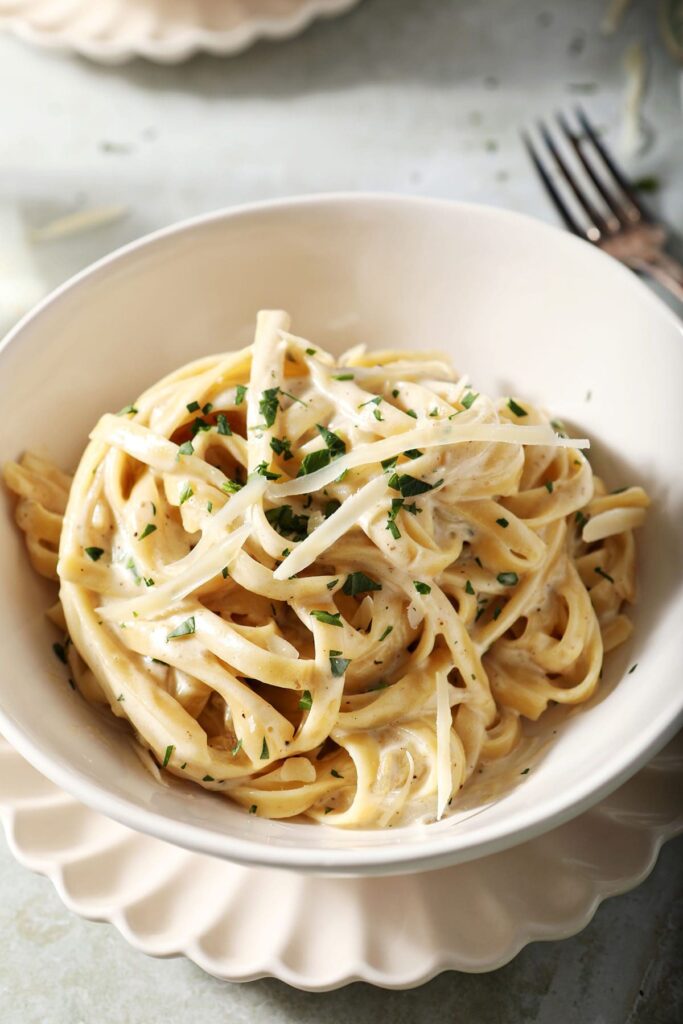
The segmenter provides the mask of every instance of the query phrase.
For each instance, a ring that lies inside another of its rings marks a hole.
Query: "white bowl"
[[[83,802],[133,828],[186,847],[246,863],[340,873],[400,873],[464,861],[519,843],[576,815],[624,781],[673,735],[683,709],[681,623],[682,610],[683,482],[681,474],[683,339],[678,321],[631,273],[574,237],[509,212],[453,203],[374,195],[343,195],[296,199],[229,210],[190,221],[129,245],[65,284],[16,327],[0,350],[0,450],[4,459],[35,446],[68,468],[77,461],[89,430],[103,410],[120,408],[161,375],[189,359],[248,343],[258,308],[283,306],[292,312],[295,331],[335,350],[363,339],[372,345],[445,348],[478,385],[492,393],[529,395],[594,439],[593,461],[613,485],[642,482],[654,498],[647,525],[639,534],[640,591],[634,639],[608,659],[598,698],[565,719],[542,761],[516,787],[490,804],[428,827],[351,832],[318,825],[261,820],[194,786],[161,787],[144,770],[120,728],[71,691],[51,650],[52,630],[43,617],[50,589],[31,572],[7,500],[0,501],[0,615],[4,667],[0,675],[0,730],[35,767]]]

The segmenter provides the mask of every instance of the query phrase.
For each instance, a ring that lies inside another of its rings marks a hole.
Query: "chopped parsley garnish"
[[[430,418],[435,418],[439,416],[439,410],[436,406],[435,408],[431,410],[428,414]]]
[[[341,651],[330,650],[329,657],[332,675],[335,677],[339,677],[343,676],[350,663],[351,659],[344,658]]]
[[[353,373],[348,373],[346,374],[332,375],[332,379],[339,381],[352,381],[355,379]]]
[[[339,773],[336,769],[331,769],[331,770],[330,774],[334,777],[338,779],[343,779],[344,777],[343,775]]]
[[[231,480],[228,480],[221,484],[221,489],[224,493],[229,494],[233,494],[241,490],[243,485],[235,481]]]
[[[190,499],[189,498],[193,496],[194,492],[190,484],[188,482],[183,489],[180,495],[179,501],[179,505],[183,504]]]
[[[257,810],[257,806],[256,804],[252,804],[249,808],[248,814],[256,814]]]
[[[394,473],[390,478],[388,482],[389,487],[400,492],[404,498],[425,493],[434,489],[444,481],[440,480],[433,484],[430,484],[407,474],[398,474]]]
[[[506,518],[502,517],[497,519],[496,520],[496,524],[502,527],[502,528],[506,528],[509,526],[509,522]]]
[[[558,420],[551,420],[551,426],[556,433],[561,437],[567,437],[567,435],[564,424]]]
[[[242,748],[242,739],[239,739],[234,746],[230,749],[230,753],[232,757],[236,757]]]
[[[195,418],[191,426],[191,436],[194,438],[200,431],[206,432],[210,431],[212,425],[204,419],[197,417],[199,418]]]
[[[554,489],[554,485],[552,481],[546,481],[544,486],[548,492],[548,493],[552,493]]]
[[[333,808],[329,806],[326,806],[324,809],[324,814],[327,815],[327,814],[332,812]]]
[[[335,513],[341,506],[341,502],[337,499],[330,499],[325,505],[323,510],[323,514],[326,519]]]
[[[218,434],[226,436],[232,436],[232,430],[228,420],[224,413],[217,413],[217,430]]]
[[[588,521],[588,517],[580,510],[575,513],[575,520],[580,530],[584,527]]]
[[[331,458],[330,450],[327,447],[310,453],[303,458],[297,476],[298,477],[310,474],[329,465]]]
[[[397,464],[398,460],[398,456],[394,456],[381,461],[381,465],[383,470],[387,471],[391,469],[394,469]]]
[[[423,582],[419,581],[413,581],[414,586],[417,592],[423,595],[428,595],[431,591],[431,586]]]
[[[378,591],[382,589],[382,585],[378,583],[360,571],[349,574],[342,588],[342,592],[351,596],[370,591]]]
[[[400,393],[399,389],[396,388],[392,390],[392,396],[393,398],[397,398],[398,397]]]
[[[403,452],[404,456],[412,460],[414,460],[422,456],[423,452],[417,449],[410,449]]]
[[[471,390],[461,398],[461,403],[465,409],[469,409],[474,403],[479,396],[479,393],[475,393]]]
[[[200,410],[200,405],[198,401],[193,401],[185,406],[189,412],[194,412]]]
[[[613,584],[614,582],[614,578],[599,566],[596,566],[594,570],[596,574],[600,575],[600,576],[608,581]]]
[[[281,555],[284,559],[285,558],[290,554],[291,554],[291,549],[287,547],[282,550]]]
[[[316,354],[317,350],[314,348],[306,348],[306,351],[305,349],[306,354],[312,356]]]
[[[259,411],[263,417],[266,427],[270,427],[274,424],[277,413],[279,409],[278,396],[280,392],[280,387],[267,389],[262,393],[262,397],[259,402]]]
[[[147,587],[155,586],[155,582],[153,578],[149,577],[150,578],[144,578],[144,582]]]
[[[628,671],[628,674],[632,674],[635,670],[637,667],[638,663],[634,663]]]
[[[520,774],[523,776],[528,774],[530,770],[528,767],[523,770],[522,770]]]
[[[513,398],[509,398],[507,405],[511,412],[518,417],[524,417],[528,415],[527,411],[516,402],[515,402]]]
[[[343,625],[341,621],[341,612],[334,613],[330,613],[324,610],[314,610],[309,614],[317,620],[322,623],[343,628]]]
[[[166,768],[175,749],[175,745],[168,745],[165,750],[165,752],[162,764],[162,768]]]
[[[129,414],[137,414],[138,410],[134,405],[130,404],[123,407],[116,415],[121,416]]]
[[[494,621],[498,619],[498,618],[501,613],[502,609],[501,607],[497,607],[494,611],[492,617]]]
[[[192,616],[180,623],[177,627],[167,634],[167,641],[174,639],[181,638],[195,633],[195,620],[194,616]]]
[[[244,403],[248,388],[243,385],[239,384],[236,386],[235,397],[235,405],[239,406]]]
[[[497,574],[497,580],[501,585],[508,586],[515,586],[519,580],[517,573],[513,572],[505,572]]]
[[[281,390],[281,394],[285,396],[290,398],[292,401],[302,405],[303,407],[307,407],[308,403],[291,393],[287,391]]]
[[[399,511],[400,511],[404,504],[404,500],[401,498],[391,500],[391,511],[388,513],[386,529],[390,531],[394,539],[400,539],[401,533],[395,521]]]
[[[358,410],[370,405],[378,406],[383,400],[381,396],[377,395],[370,399],[365,402],[358,405]]]
[[[338,578],[337,578],[333,580],[329,582],[328,582],[326,586],[328,590],[332,590],[338,584],[339,580]]]
[[[316,423],[316,428],[323,439],[330,453],[333,458],[346,454],[346,444],[342,438],[338,435],[324,426]]]
[[[117,702],[123,702],[125,701],[125,697],[123,693],[121,693],[116,697]]]
[[[406,409],[406,414],[410,416],[415,419],[417,419],[417,413],[412,409],[408,409],[407,411]]]
[[[226,579],[229,577],[229,570],[227,566],[224,566],[221,572],[223,578]]]
[[[268,480],[276,480],[280,478],[282,474],[274,473],[268,469],[268,465],[266,461],[262,461],[255,469],[256,473],[264,477]]]
[[[269,750],[266,737],[264,736],[263,740],[262,751],[261,749],[260,759],[264,760],[269,759],[270,755],[269,754]]]
[[[67,663],[66,647],[62,643],[56,642],[52,644],[52,649],[57,658],[64,664],[68,664]]]
[[[137,585],[138,585],[142,582],[142,578],[138,572],[136,565],[132,557],[129,557],[126,562],[125,566],[132,574],[134,578]]]
[[[281,438],[274,437],[270,439],[270,447],[277,455],[282,455],[285,461],[292,459],[293,455],[291,451],[291,441],[285,437]]]
[[[298,704],[299,709],[304,710],[309,710],[312,708],[313,700],[312,693],[308,690],[304,690]]]
[[[209,774],[205,774],[207,775],[203,776],[202,781],[207,782],[214,782],[215,778]]]
[[[307,536],[309,517],[294,513],[291,505],[283,505],[266,511],[265,515],[270,525],[282,536],[298,541],[302,540]]]
[[[144,528],[142,532],[139,537],[139,541],[144,540],[148,536],[157,530],[157,526],[152,523],[148,523]]]
[[[194,448],[192,442],[188,440],[179,446],[178,453],[178,459],[182,455],[194,455]]]
[[[394,626],[390,625],[385,628],[385,629],[380,637],[378,642],[381,642],[386,639],[393,630]]]
[[[207,501],[207,511],[208,513],[212,513],[213,509],[213,504],[211,500]]]
[[[91,546],[84,549],[86,554],[94,561],[98,561],[104,553],[104,549],[97,547]]]
[[[469,578],[466,582],[465,588],[465,592],[470,595],[474,595],[475,591]]]
[[[373,411],[373,415],[376,420],[381,421],[384,419],[379,409],[375,408]]]
[[[201,410],[204,415],[208,415],[213,409],[213,405],[211,402],[207,402],[202,408],[202,410]]]

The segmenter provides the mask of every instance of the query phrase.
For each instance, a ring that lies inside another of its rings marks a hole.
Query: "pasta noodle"
[[[582,452],[589,442],[567,437],[563,428],[527,402],[479,394],[438,355],[352,349],[339,359],[291,333],[285,312],[260,312],[253,345],[241,351],[199,359],[162,379],[127,407],[98,421],[73,480],[31,453],[4,468],[6,483],[19,498],[16,513],[35,569],[58,582],[68,641],[60,650],[81,693],[130,723],[142,748],[162,771],[224,794],[254,814],[275,818],[302,816],[342,827],[389,827],[416,817],[441,819],[479,764],[507,756],[521,741],[523,719],[537,720],[549,705],[586,702],[598,684],[604,652],[626,639],[632,627],[621,609],[636,596],[633,529],[642,523],[649,498],[639,486],[609,494]]]

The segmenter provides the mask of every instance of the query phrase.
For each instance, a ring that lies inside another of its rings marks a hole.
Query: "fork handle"
[[[656,281],[683,303],[683,265],[666,253],[659,252],[642,262],[638,269]]]

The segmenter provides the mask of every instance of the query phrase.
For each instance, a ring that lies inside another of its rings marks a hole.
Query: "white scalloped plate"
[[[284,39],[303,31],[315,18],[339,15],[357,4],[360,0],[142,0],[17,0],[0,0],[0,27],[31,43],[52,48],[74,51],[94,61],[117,65],[138,56],[161,63],[179,63],[201,50],[218,56],[239,53],[261,38]]]
[[[565,938],[583,929],[603,899],[637,885],[652,869],[662,842],[682,829],[681,790],[683,783],[683,732],[653,761],[606,800],[557,829],[524,844],[487,858],[434,872],[387,878],[325,878],[243,867],[187,851],[133,831],[94,812],[54,786],[0,738],[0,813],[12,852],[21,864],[50,878],[67,908],[84,917],[111,922],[131,945],[150,956],[184,955],[215,977],[236,982],[272,975],[302,990],[325,991],[359,980],[390,988],[414,987],[446,969],[474,972],[492,970],[511,960],[528,941]]]

